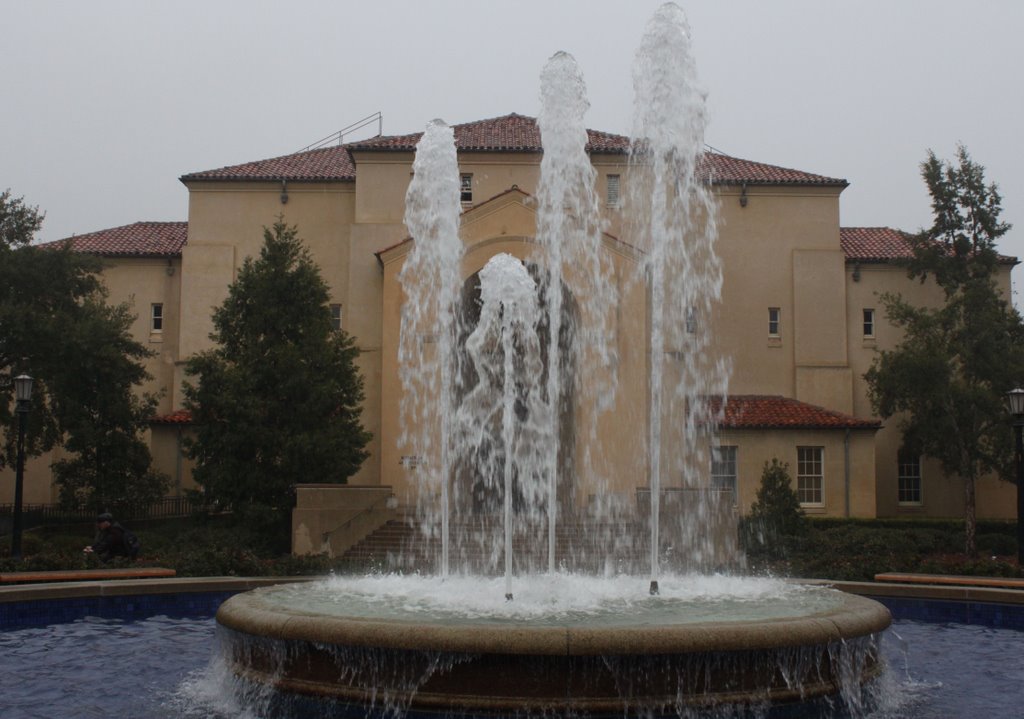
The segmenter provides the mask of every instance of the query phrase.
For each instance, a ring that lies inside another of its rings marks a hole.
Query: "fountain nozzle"
[[[659,586],[657,580],[651,580],[649,592],[651,596],[655,596],[659,595]]]
[[[505,596],[505,600],[508,601],[512,601],[513,599],[513,594],[511,593],[506,593]]]

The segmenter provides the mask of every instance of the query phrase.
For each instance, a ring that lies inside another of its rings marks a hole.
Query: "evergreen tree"
[[[72,252],[69,247],[34,247],[30,243],[42,224],[43,214],[6,191],[0,194],[0,424],[3,440],[0,467],[14,463],[16,434],[13,412],[13,378],[24,371],[35,379],[25,452],[33,457],[62,444],[67,456],[52,466],[63,503],[100,509],[158,498],[166,490],[167,478],[152,472],[148,446],[140,439],[157,402],[152,396],[139,394],[138,387],[149,378],[142,363],[150,352],[130,336],[131,314],[127,306],[108,306],[99,276],[102,266],[97,257]]]
[[[792,484],[788,463],[781,463],[776,457],[765,463],[759,488],[746,523],[748,528],[748,548],[762,543],[769,554],[775,553],[782,548],[786,538],[800,536],[806,533],[808,528],[807,519]]]
[[[984,168],[973,161],[961,145],[955,163],[941,161],[931,152],[920,168],[932,199],[933,226],[910,239],[914,255],[908,266],[909,275],[924,282],[931,277],[944,292],[945,302],[939,308],[915,307],[896,293],[881,296],[889,320],[904,333],[894,350],[880,352],[865,376],[875,412],[885,418],[898,415],[905,450],[938,459],[946,475],[963,483],[965,514],[965,552],[975,557],[976,481],[990,471],[1012,479],[1011,425],[1003,394],[1024,381],[1024,331],[1019,314],[1010,306],[995,282],[1000,260],[995,243],[1011,226],[1000,220],[1001,200],[997,186],[985,183]]]
[[[188,445],[189,456],[197,462],[193,476],[201,486],[206,500],[234,510],[239,517],[283,529],[291,515],[295,484],[343,482],[357,470],[368,455],[364,448],[370,438],[359,420],[364,384],[354,363],[358,352],[350,335],[332,327],[328,288],[313,260],[297,235],[280,217],[271,229],[266,229],[259,259],[247,258],[221,307],[213,313],[215,347],[190,359],[185,372],[198,382],[185,384],[185,405],[192,413],[196,436]]]

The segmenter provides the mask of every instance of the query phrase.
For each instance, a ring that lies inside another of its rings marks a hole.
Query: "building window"
[[[901,449],[897,454],[898,472],[898,504],[903,505],[922,505],[922,497],[920,457],[916,454]]]
[[[341,330],[342,326],[342,304],[330,304],[331,325],[334,330]]]
[[[616,174],[610,174],[606,176],[606,202],[609,207],[618,207],[620,202],[620,175]]]
[[[464,173],[460,175],[460,198],[462,203],[473,203],[473,188],[472,181],[473,175],[470,173]]]
[[[151,332],[162,332],[163,324],[163,303],[153,303],[151,306]]]
[[[685,324],[686,333],[691,334],[696,333],[697,322],[696,315],[696,309],[693,307],[686,307]]]
[[[769,336],[774,337],[780,336],[781,313],[781,309],[776,307],[770,307],[768,310],[768,330]]]
[[[875,309],[865,308],[863,311],[863,336],[866,338],[874,338],[875,334]]]
[[[823,447],[798,447],[797,478],[797,494],[801,505],[823,506]]]
[[[737,489],[737,446],[719,446],[712,449],[711,482],[712,489],[719,490],[727,490],[732,492],[735,501]]]

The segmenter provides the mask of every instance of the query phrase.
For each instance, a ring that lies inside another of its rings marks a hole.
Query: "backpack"
[[[136,534],[127,529],[123,529],[123,543],[126,555],[130,559],[136,559],[141,549],[141,542]]]

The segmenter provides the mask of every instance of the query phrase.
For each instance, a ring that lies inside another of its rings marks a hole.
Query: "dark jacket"
[[[115,522],[108,527],[98,531],[92,547],[93,551],[101,561],[106,562],[117,556],[129,556],[129,552],[124,540],[124,529],[119,523]]]

